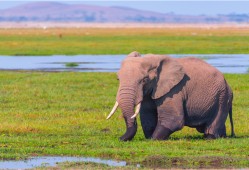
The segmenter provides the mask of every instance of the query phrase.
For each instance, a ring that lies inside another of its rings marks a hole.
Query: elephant
[[[212,66],[200,59],[192,57],[174,58],[164,55],[148,54],[141,56],[139,52],[133,51],[122,62],[119,70],[116,74],[119,81],[119,86],[116,97],[116,103],[107,118],[108,119],[113,115],[118,107],[120,107],[126,124],[126,133],[119,138],[122,141],[129,141],[133,139],[137,131],[137,122],[136,117],[140,112],[140,120],[144,135],[146,139],[159,140],[166,140],[174,132],[180,130],[185,126],[196,128],[197,131],[204,134],[204,138],[209,139],[214,139],[222,137],[226,137],[226,129],[225,122],[229,113],[231,128],[231,136],[235,136],[232,115],[232,107],[233,93],[222,73]]]

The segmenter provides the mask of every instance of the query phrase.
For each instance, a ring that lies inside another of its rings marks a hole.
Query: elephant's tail
[[[229,116],[231,127],[231,136],[234,137],[235,137],[234,127],[232,115],[232,99],[230,102]]]
[[[227,85],[228,95],[229,95],[228,100],[229,115],[230,122],[231,126],[231,137],[235,137],[234,127],[232,115],[232,109],[233,97],[233,93],[231,88],[227,83],[226,81],[225,81]]]

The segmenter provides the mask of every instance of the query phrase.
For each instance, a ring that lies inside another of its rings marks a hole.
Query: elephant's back
[[[214,74],[218,74],[222,75],[222,73],[217,69],[213,66],[204,61],[204,60],[192,57],[184,57],[186,58],[181,58],[177,59],[184,68],[186,72],[191,73],[198,73],[196,74],[200,73],[201,74],[205,72],[205,73],[209,73],[206,75]],[[195,71],[199,70],[198,71],[198,72]]]
[[[190,77],[195,78],[196,81],[202,82],[202,81],[206,83],[209,81],[213,83],[222,81],[222,83],[225,83],[223,74],[216,68],[202,60],[197,58],[191,57],[185,57],[187,58],[183,58],[177,59],[179,63],[183,66],[185,73]]]

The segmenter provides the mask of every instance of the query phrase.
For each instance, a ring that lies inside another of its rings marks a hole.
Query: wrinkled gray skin
[[[181,129],[185,126],[196,128],[199,132],[204,133],[205,138],[217,138],[226,136],[226,131],[225,122],[229,111],[230,120],[232,128],[232,136],[234,136],[232,117],[232,102],[233,94],[222,73],[212,66],[201,60],[191,57],[176,59],[166,56],[149,54],[142,57],[138,52],[132,52],[123,61],[120,69],[117,74],[120,82],[116,98],[126,123],[126,133],[119,139],[123,141],[132,140],[136,133],[137,127],[136,118],[130,119],[134,112],[134,107],[141,102],[141,106],[140,113],[141,123],[145,137],[157,140],[166,140],[172,133]]]

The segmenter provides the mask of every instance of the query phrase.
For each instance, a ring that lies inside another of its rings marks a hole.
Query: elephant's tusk
[[[118,104],[117,100],[112,110],[109,115],[108,115],[106,119],[108,119],[114,114],[117,109],[119,104]]]
[[[130,118],[132,119],[136,117],[139,113],[141,107],[141,103],[139,103],[136,107],[135,114]]]

